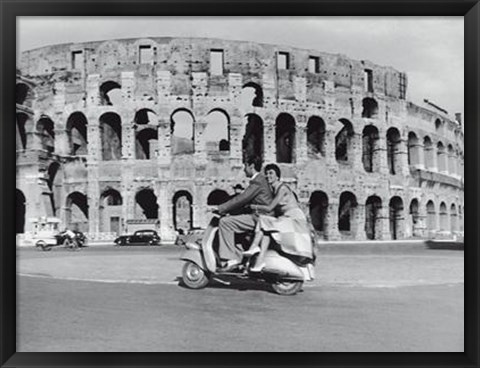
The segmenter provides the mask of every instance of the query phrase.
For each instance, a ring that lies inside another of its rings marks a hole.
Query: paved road
[[[463,252],[422,250],[377,255],[358,252],[331,252],[322,256],[317,266],[317,279],[295,297],[284,297],[273,294],[261,284],[244,282],[227,287],[218,285],[202,290],[190,290],[177,285],[180,267],[177,248],[117,248],[105,247],[72,252],[60,249],[48,253],[29,250],[19,250],[17,269],[20,275],[18,279],[18,328],[17,351],[319,351],[463,351],[463,309],[464,305],[463,270]]]

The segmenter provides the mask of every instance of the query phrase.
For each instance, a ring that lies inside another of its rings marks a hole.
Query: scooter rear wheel
[[[184,284],[189,288],[194,289],[201,289],[208,285],[209,279],[204,270],[197,265],[193,262],[187,261],[184,265],[182,271],[182,276]]]
[[[272,283],[272,287],[275,292],[280,295],[286,295],[284,296],[294,295],[301,290],[301,289],[303,285],[303,281],[279,281]]]

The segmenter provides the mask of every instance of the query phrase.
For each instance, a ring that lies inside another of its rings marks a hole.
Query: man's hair
[[[256,156],[252,156],[252,157],[247,158],[246,163],[247,166],[249,166],[253,164],[256,171],[259,172],[261,171],[262,165],[262,160],[260,157]]]
[[[279,179],[281,178],[281,171],[279,167],[275,164],[269,164],[267,165],[266,165],[264,170],[265,174],[266,174],[268,170],[273,170],[275,172]]]

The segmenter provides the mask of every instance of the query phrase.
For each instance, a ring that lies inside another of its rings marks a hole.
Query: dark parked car
[[[132,235],[125,235],[121,236],[114,240],[116,245],[160,245],[160,238],[157,232],[153,230],[138,230]]]
[[[86,243],[87,241],[86,237],[82,232],[75,230],[71,230],[71,232],[75,235],[71,236],[70,236],[68,232],[66,231],[61,232],[54,237],[57,239],[57,245],[63,245],[70,248],[86,247]]]

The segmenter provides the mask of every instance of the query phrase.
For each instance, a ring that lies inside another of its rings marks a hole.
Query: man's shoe
[[[250,268],[250,272],[254,273],[258,273],[262,272],[262,270],[266,267],[265,262],[260,263],[262,264],[256,265],[255,266]]]
[[[226,272],[231,271],[238,267],[240,264],[240,262],[236,260],[228,260],[221,269],[221,271]]]
[[[243,255],[249,257],[250,257],[260,252],[260,248],[257,246],[252,248],[251,248],[248,250],[243,252]]]

